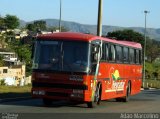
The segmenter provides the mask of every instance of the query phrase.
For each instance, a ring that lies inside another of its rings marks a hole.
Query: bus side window
[[[108,44],[107,43],[103,43],[102,52],[102,56],[101,60],[103,61],[107,61],[108,59]]]
[[[140,54],[139,56],[139,50],[135,50],[136,62],[136,64],[139,64],[140,62],[140,56],[139,58]]]
[[[117,45],[116,48],[116,61],[118,62],[122,62],[122,47]]]
[[[129,61],[129,49],[127,47],[123,47],[123,61],[124,63],[128,63]]]
[[[108,58],[109,56],[109,61],[114,62],[115,60],[115,49],[114,45],[110,45],[109,48],[109,53]]]
[[[105,49],[106,53],[105,51],[106,56],[106,60],[108,60],[108,54],[109,56],[108,51],[108,44],[105,44]]]
[[[106,54],[105,43],[103,43],[102,48],[102,56],[101,61],[106,61]]]
[[[142,62],[142,52],[143,51],[139,50],[139,59],[140,65]]]
[[[129,51],[129,60],[131,64],[134,64],[135,62],[135,56],[134,49],[130,48]]]

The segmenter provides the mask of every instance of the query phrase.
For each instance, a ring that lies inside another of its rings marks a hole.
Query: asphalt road
[[[9,102],[3,103],[0,104],[0,113],[5,114],[6,112],[9,113],[35,113],[35,114],[39,113],[38,116],[41,112],[41,114],[50,113],[66,113],[64,114],[71,113],[97,113],[120,113],[118,114],[127,113],[158,113],[160,119],[160,90],[156,90],[152,89],[154,90],[144,90],[139,94],[131,97],[129,102],[125,103],[126,102],[117,102],[114,100],[102,101],[100,105],[95,108],[87,108],[86,104],[78,104],[76,105],[70,104],[66,102],[60,101],[62,102],[54,102],[52,106],[50,107],[44,107],[44,106],[41,100],[37,99],[33,99],[20,101]]]

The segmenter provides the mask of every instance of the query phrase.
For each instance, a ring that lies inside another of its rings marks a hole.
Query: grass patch
[[[21,86],[23,87],[17,86],[0,86],[0,97],[1,99],[6,98],[10,98],[23,97],[27,97],[31,96],[31,86],[30,85],[28,86]]]
[[[145,84],[144,87],[149,88],[155,88],[160,89],[160,80],[147,80],[149,79],[145,80]]]

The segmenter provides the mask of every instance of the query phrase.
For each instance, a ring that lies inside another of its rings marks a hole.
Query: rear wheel
[[[129,101],[130,93],[131,89],[130,91],[131,86],[129,81],[127,87],[126,92],[126,96],[124,97],[116,98],[116,101],[119,102],[128,102]]]
[[[122,102],[123,100],[123,98],[116,98],[116,102]]]
[[[129,81],[128,84],[126,91],[126,96],[123,98],[123,102],[128,102],[129,100],[131,90],[129,89],[131,89],[131,85]]]
[[[100,104],[101,98],[101,84],[99,83],[98,82],[97,87],[95,93],[94,101],[88,102],[87,103],[88,108],[92,108],[95,107],[95,106]]]

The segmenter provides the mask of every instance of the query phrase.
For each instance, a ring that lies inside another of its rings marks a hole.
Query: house
[[[0,80],[5,80],[6,85],[15,85],[13,86],[24,85],[25,83],[25,65],[15,65],[11,67],[5,67],[7,66],[1,67],[0,68]]]

